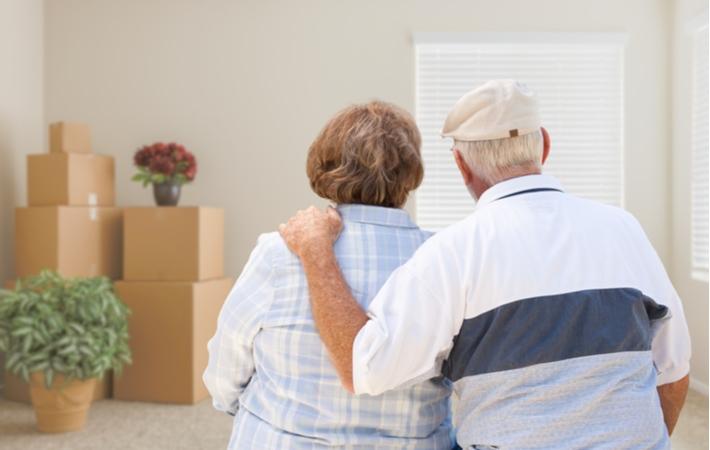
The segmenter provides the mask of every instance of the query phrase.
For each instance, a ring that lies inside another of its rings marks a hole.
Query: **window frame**
[[[708,14],[706,10],[705,12],[697,16],[687,23],[686,29],[691,42],[691,82],[689,111],[690,115],[689,140],[690,145],[689,174],[690,184],[689,188],[690,194],[689,220],[690,230],[689,249],[690,277],[694,280],[707,283],[710,278],[710,265],[706,263],[705,267],[699,266],[696,259],[694,237],[694,217],[696,213],[694,209],[695,199],[695,176],[693,172],[696,155],[695,156],[696,149],[694,145],[695,137],[695,106],[697,83],[696,74],[697,76],[696,65],[698,62],[696,58],[698,53],[696,48],[698,35],[704,32],[706,33],[710,32],[708,21]],[[705,63],[710,65],[710,59],[705,52]],[[706,171],[706,176],[710,179],[710,175]],[[706,255],[707,260],[710,255]],[[707,79],[703,80],[708,83]],[[706,88],[710,93],[710,89]],[[710,209],[706,204],[706,208]]]
[[[626,204],[627,177],[626,172],[626,126],[625,122],[626,100],[626,85],[625,62],[628,39],[628,33],[620,32],[477,32],[451,33],[428,32],[416,32],[412,35],[415,64],[414,74],[415,78],[415,114],[419,122],[420,110],[420,75],[419,46],[436,44],[455,45],[482,44],[549,44],[557,46],[569,45],[573,46],[584,45],[615,46],[619,52],[619,86],[620,90],[619,107],[619,139],[618,143],[619,171],[618,201],[617,206],[624,208]],[[419,205],[418,190],[414,195],[415,211],[418,217]]]

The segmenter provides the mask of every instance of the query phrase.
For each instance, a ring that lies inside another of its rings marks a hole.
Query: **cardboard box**
[[[87,124],[80,123],[58,122],[50,124],[50,130],[49,135],[50,139],[49,146],[51,153],[91,153],[91,147],[90,130]]]
[[[6,371],[4,374],[4,380],[3,397],[7,400],[30,404],[31,400],[29,390],[29,386],[17,376]],[[93,400],[98,400],[111,398],[112,392],[112,372],[107,372],[101,380],[97,380],[93,396]]]
[[[21,277],[34,275],[45,269],[55,270],[64,276],[106,276],[113,279],[121,279],[122,239],[122,212],[121,208],[105,207],[41,207],[15,208],[15,254],[16,276]]]
[[[196,207],[144,207],[142,208],[125,208],[124,213],[124,281],[196,281],[224,277],[224,210],[216,208]]]
[[[111,156],[88,154],[52,153],[44,154],[28,155],[27,160],[28,171],[27,176],[28,202],[29,206],[56,206],[60,205],[83,206],[113,206],[115,195],[114,191],[115,177],[114,160]]]
[[[202,382],[202,374],[208,362],[207,343],[214,334],[220,309],[234,282],[230,277],[200,282],[151,282],[119,281],[114,284],[117,294],[132,311],[129,320],[129,332],[133,363],[125,367],[121,375],[114,377],[114,395],[115,399],[166,403],[193,404],[208,397],[208,393]]]

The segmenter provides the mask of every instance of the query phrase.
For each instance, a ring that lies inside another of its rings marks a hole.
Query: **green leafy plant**
[[[110,280],[103,277],[65,279],[55,272],[43,271],[40,275],[19,280],[13,290],[0,290],[0,351],[6,352],[6,369],[28,382],[31,372],[43,371],[46,384],[50,388],[55,374],[63,374],[67,380],[102,377],[105,371],[111,369],[119,373],[124,365],[131,363],[127,324],[128,308],[116,297]]]

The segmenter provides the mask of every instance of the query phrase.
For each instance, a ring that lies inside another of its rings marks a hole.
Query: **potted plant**
[[[194,180],[197,170],[197,163],[193,154],[186,150],[184,146],[174,143],[166,143],[159,142],[141,148],[134,154],[134,163],[139,172],[132,177],[133,181],[141,182],[145,188],[149,183],[153,185],[154,198],[158,206],[175,206],[179,201],[181,186]]]
[[[119,373],[124,364],[130,363],[131,357],[128,341],[127,317],[129,313],[128,308],[115,296],[110,279],[102,277],[66,279],[54,272],[44,271],[38,275],[17,281],[13,290],[0,290],[0,351],[6,352],[6,369],[30,384],[30,392],[39,430],[45,432],[60,432],[77,430],[83,427],[91,401],[96,379],[102,377],[106,370],[112,369]]]

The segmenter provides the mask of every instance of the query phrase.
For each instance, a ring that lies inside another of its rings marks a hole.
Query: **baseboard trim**
[[[689,385],[691,389],[707,397],[709,393],[708,386],[708,385],[691,376]]]

